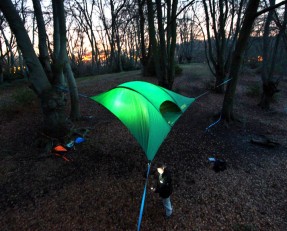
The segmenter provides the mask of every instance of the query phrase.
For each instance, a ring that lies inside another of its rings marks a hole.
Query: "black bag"
[[[213,170],[216,172],[218,172],[226,170],[226,162],[224,160],[220,159],[216,159],[213,164]]]

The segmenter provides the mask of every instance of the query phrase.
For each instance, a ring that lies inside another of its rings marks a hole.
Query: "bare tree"
[[[11,30],[16,37],[17,43],[23,54],[26,64],[29,67],[31,87],[39,97],[41,101],[41,107],[43,111],[44,123],[44,132],[48,135],[54,137],[64,137],[69,131],[69,127],[65,113],[66,100],[64,94],[57,88],[53,88],[34,50],[30,39],[22,21],[11,0],[2,0],[0,3],[0,8],[9,24]],[[57,15],[54,11],[55,23],[59,28],[59,32],[62,32],[59,38],[60,47],[54,47],[59,56],[55,58],[58,59],[57,65],[54,69],[54,74],[57,78],[65,66],[65,61],[67,61],[66,48],[65,23],[64,8],[63,1],[53,1],[53,9],[57,11]],[[59,61],[61,56],[63,61]]]
[[[2,27],[2,23],[1,21],[0,29],[6,46],[7,62],[7,66],[9,69],[9,74],[12,66],[13,67],[15,64],[15,59],[12,47],[14,45],[12,44],[14,40],[13,37],[14,37],[12,34],[10,41],[8,39],[4,31],[4,28]],[[3,22],[3,19],[2,20]]]
[[[194,8],[196,6],[195,3],[192,7],[192,10],[188,9],[184,10],[182,14],[182,17],[178,19],[178,22],[179,40],[177,52],[178,58],[179,63],[183,63],[185,62],[189,63],[192,61],[193,57],[194,48],[195,42],[201,34],[201,31],[199,26],[196,22],[197,17],[196,16]]]
[[[145,40],[146,42],[145,35],[145,24],[146,20],[144,11],[145,1],[146,0],[137,0],[138,12],[138,19],[139,23],[138,30],[138,40],[140,44],[141,62],[143,68],[142,70],[143,76],[148,76],[149,74],[147,70],[148,57],[147,54],[146,49],[146,45]]]
[[[122,71],[121,54],[121,43],[119,29],[122,26],[120,25],[124,22],[119,18],[125,9],[126,6],[128,2],[128,0],[111,0],[107,1],[107,0],[103,3],[102,0],[99,0],[97,5],[99,10],[100,16],[100,18],[103,24],[109,43],[110,56],[109,54],[108,59],[110,62],[110,67],[111,65],[113,71],[117,72]],[[106,11],[108,6],[110,14],[110,19],[107,18],[105,14],[104,7]],[[107,7],[105,8],[106,5]]]
[[[156,33],[154,21],[155,17],[155,12],[154,5],[152,1],[147,1],[146,4],[147,4],[148,20],[148,24],[149,42],[148,63],[146,63],[146,65],[150,65],[152,64],[154,65],[153,69],[155,70],[156,75],[158,79],[159,80],[161,76],[161,71],[159,57],[159,52],[158,43],[156,37]]]
[[[224,0],[220,1],[214,0],[202,0],[203,3],[206,21],[207,49],[207,58],[210,69],[213,74],[216,78],[215,86],[219,85],[226,79],[226,75],[229,71],[230,63],[230,57],[237,39],[239,30],[239,27],[241,23],[243,6],[244,6],[247,0],[236,1],[234,0],[230,1]],[[216,92],[223,93],[224,89],[224,85],[216,88]]]
[[[78,22],[78,26],[83,28],[84,31],[88,37],[91,47],[92,51],[92,57],[91,61],[92,65],[92,74],[95,74],[95,69],[97,64],[98,66],[99,51],[96,38],[94,31],[93,15],[96,2],[95,1],[91,1],[91,3],[88,7],[88,3],[87,0],[84,0],[80,1],[75,1],[76,5],[75,9],[79,9],[79,14],[77,14],[73,8],[71,8],[72,14]]]
[[[71,65],[73,72],[75,75],[75,77],[79,77],[79,76],[84,74],[84,62],[83,62],[85,50],[84,47],[84,43],[85,33],[81,27],[77,22],[74,28],[67,31],[68,35],[67,39],[68,41],[68,56],[70,57]]]
[[[275,9],[269,11],[265,22],[263,37],[263,53],[262,57],[263,57],[261,72],[261,76],[263,88],[263,91],[260,103],[258,104],[264,109],[270,109],[270,104],[275,93],[280,91],[277,88],[279,83],[279,79],[275,80],[274,75],[274,69],[280,41],[282,39],[286,29],[287,17],[287,4],[285,4],[285,11],[283,21],[279,28],[279,32],[276,36],[273,48],[271,44],[270,32],[271,32],[270,28],[272,21],[276,20],[275,13],[276,15]],[[270,7],[273,7],[275,4],[275,0],[270,0]]]
[[[177,10],[178,0],[169,0],[165,1],[166,5],[166,11],[164,12],[166,15],[166,22],[163,16],[163,6],[161,0],[156,0],[156,12],[155,10],[152,1],[147,1],[148,14],[149,36],[150,42],[152,49],[148,50],[153,52],[152,55],[155,67],[156,74],[159,82],[159,85],[169,89],[171,89],[174,81],[175,68],[174,55],[175,57],[176,36],[177,38],[176,27]],[[155,11],[157,18],[158,36],[159,38],[157,42],[156,36],[156,32],[154,24]]]
[[[53,10],[54,26],[54,51],[52,57],[53,62],[52,66],[53,70],[53,84],[60,86],[65,86],[65,76],[69,87],[71,103],[70,117],[72,120],[76,120],[80,118],[80,113],[78,93],[76,84],[73,72],[70,63],[67,52],[67,47],[66,40],[67,42],[66,31],[66,19],[64,6],[63,2],[59,1],[52,1]],[[37,19],[37,23],[40,22],[38,26],[40,32],[39,33],[40,38],[39,39],[39,45],[40,55],[42,52],[42,57],[47,57],[43,59],[45,60],[44,67],[50,69],[48,62],[48,56],[47,58],[48,51],[45,37],[47,38],[43,21],[43,17],[41,13],[41,7],[42,6],[38,5],[39,11],[39,16],[36,15]],[[50,75],[50,72],[45,71]],[[66,74],[64,77],[64,70]]]
[[[249,0],[247,8],[245,14],[242,26],[239,33],[239,37],[236,45],[235,50],[232,56],[232,60],[231,62],[232,68],[229,75],[233,77],[230,83],[227,88],[224,99],[222,110],[222,115],[226,121],[230,121],[234,119],[233,110],[234,98],[239,72],[240,66],[242,61],[243,53],[246,47],[251,31],[252,31],[253,23],[256,18],[256,14],[259,4],[259,0]]]
[[[286,1],[283,1],[277,4],[272,7],[264,9],[258,12],[257,11],[259,4],[259,0],[249,0],[245,13],[243,22],[239,33],[239,37],[234,51],[232,55],[232,59],[231,62],[232,68],[230,72],[230,76],[232,79],[228,85],[225,95],[221,114],[225,121],[229,122],[234,119],[233,109],[235,92],[239,76],[239,72],[242,61],[244,51],[247,45],[248,40],[253,26],[254,20],[260,15],[282,5],[286,3]]]

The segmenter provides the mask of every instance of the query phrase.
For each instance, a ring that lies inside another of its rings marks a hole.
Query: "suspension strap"
[[[144,207],[145,202],[146,194],[147,187],[149,174],[150,172],[151,162],[149,162],[148,165],[147,171],[145,184],[143,193],[142,198],[142,200],[140,210],[138,222],[137,231],[140,231],[140,227],[142,219]]]
[[[212,127],[218,123],[219,123],[221,119],[221,114],[219,118],[219,119],[210,125],[205,129],[205,133],[206,132]]]
[[[195,100],[196,100],[201,97],[209,93],[210,93],[211,90],[207,90],[207,91],[203,93],[196,97],[195,96]],[[214,89],[225,84],[229,82],[232,78],[230,78],[220,84],[214,87]]]
[[[221,121],[221,114],[219,118],[219,119],[213,123],[208,126],[205,130],[206,133],[211,127],[212,127]],[[228,79],[220,84],[216,86],[215,87],[214,89],[227,83],[233,79],[231,78]],[[201,97],[211,92],[209,91],[211,90],[207,90],[207,91],[203,93],[196,97],[195,98],[196,100]]]

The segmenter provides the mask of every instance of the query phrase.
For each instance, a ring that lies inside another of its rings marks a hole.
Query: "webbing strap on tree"
[[[142,219],[144,207],[146,194],[147,187],[149,174],[151,165],[151,161],[150,163],[149,161],[148,166],[146,177],[146,180],[144,189],[142,197],[142,201],[141,203],[139,217],[138,222],[137,231],[140,231],[140,227]]]
[[[208,126],[205,130],[206,133],[211,127],[212,127],[221,121],[222,117],[221,118],[221,113],[219,119]],[[216,86],[215,87],[214,89],[227,83],[233,79],[231,78],[230,78],[226,80],[220,84]],[[211,92],[209,91],[211,90],[207,90],[207,91],[203,93],[196,97],[195,98],[196,100],[201,97]]]
[[[218,123],[219,123],[221,119],[221,114],[219,118],[219,119],[210,125],[205,129],[205,133],[206,132],[212,127]]]

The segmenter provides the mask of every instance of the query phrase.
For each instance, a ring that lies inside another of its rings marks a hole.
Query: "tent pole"
[[[143,192],[141,205],[140,210],[139,218],[138,220],[137,231],[140,231],[140,227],[142,219],[144,207],[146,194],[147,187],[149,174],[150,173],[151,161],[148,162],[148,167],[146,176],[146,180],[144,188],[144,192]]]

